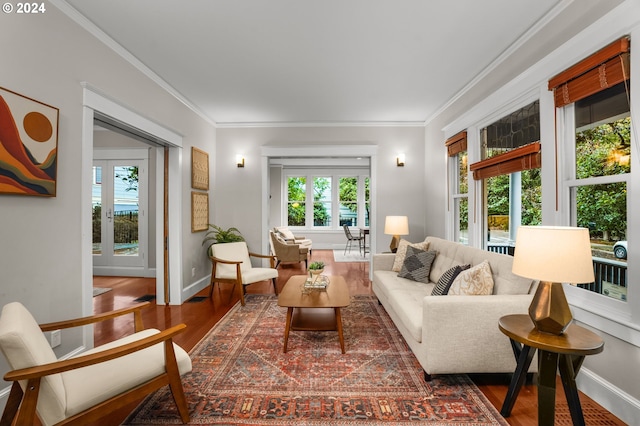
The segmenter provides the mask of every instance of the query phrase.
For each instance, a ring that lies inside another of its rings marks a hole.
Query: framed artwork
[[[59,112],[57,108],[29,98],[4,88],[0,87],[0,194],[10,194],[44,196],[52,197],[56,195],[57,151]]]
[[[192,188],[196,189],[207,190],[209,189],[209,158],[208,153],[192,146]]]
[[[207,230],[209,221],[209,208],[208,193],[192,191],[191,194],[191,224],[192,232],[197,232]]]

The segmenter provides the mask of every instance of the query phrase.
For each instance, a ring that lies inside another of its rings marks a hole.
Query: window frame
[[[562,160],[559,164],[561,172],[560,193],[563,224],[569,226],[575,226],[576,220],[573,208],[572,189],[577,187],[620,182],[625,182],[627,186],[627,218],[633,210],[632,200],[640,195],[637,186],[633,184],[634,173],[638,174],[637,148],[637,138],[634,144],[633,138],[638,134],[633,129],[633,107],[631,111],[632,130],[631,139],[631,169],[630,173],[578,179],[576,175],[576,161],[575,116],[575,103],[572,103],[556,109],[558,124],[558,135],[559,155]],[[622,301],[593,292],[572,286],[565,286],[568,301],[574,308],[574,317],[604,331],[610,330],[612,326],[607,320],[639,329],[640,311],[640,293],[633,289],[632,277],[637,276],[640,269],[634,265],[634,259],[638,259],[638,254],[629,249],[627,259],[627,301]],[[627,234],[628,245],[633,246],[633,241],[638,241],[637,234],[639,229],[635,229],[631,221],[627,220],[628,225]]]
[[[371,184],[371,177],[368,170],[347,171],[339,169],[291,168],[286,170],[282,175],[283,194],[286,194],[282,201],[282,223],[288,223],[288,214],[287,207],[289,203],[288,196],[288,181],[290,177],[305,177],[307,182],[305,205],[305,226],[290,226],[291,229],[303,231],[338,231],[342,232],[342,227],[339,223],[339,210],[340,206],[339,191],[339,183],[341,178],[357,178],[357,202],[358,208],[357,219],[358,227],[366,227],[370,225],[359,225],[365,223],[365,179],[369,179]],[[316,226],[314,223],[314,188],[313,184],[315,178],[327,178],[331,180],[331,226]]]

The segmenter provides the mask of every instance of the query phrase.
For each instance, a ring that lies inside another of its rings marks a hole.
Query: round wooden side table
[[[536,350],[538,351],[538,425],[553,425],[555,414],[556,372],[559,370],[572,419],[574,425],[581,425],[585,424],[575,380],[584,360],[585,356],[599,353],[603,351],[604,343],[598,335],[584,328],[572,323],[561,336],[538,331],[528,315],[507,315],[499,319],[499,328],[511,341],[517,361],[517,366],[511,382],[500,413],[505,417],[509,416],[525,379]]]

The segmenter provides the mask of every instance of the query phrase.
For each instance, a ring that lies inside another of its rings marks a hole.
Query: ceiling
[[[429,119],[453,97],[466,88],[534,25],[567,0],[307,0],[65,0],[74,8],[94,25],[130,53],[141,68],[152,72],[174,93],[204,116],[220,125],[319,123],[421,123]]]

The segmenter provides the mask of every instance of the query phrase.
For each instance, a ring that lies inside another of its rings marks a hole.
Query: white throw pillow
[[[400,272],[404,263],[408,246],[411,246],[420,250],[427,251],[429,246],[428,242],[411,243],[407,240],[401,239],[398,245],[393,265],[391,270],[395,272]]]
[[[450,295],[491,295],[493,291],[494,283],[489,263],[486,260],[481,263],[467,270],[463,271],[456,277],[451,286],[448,293]]]

